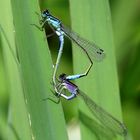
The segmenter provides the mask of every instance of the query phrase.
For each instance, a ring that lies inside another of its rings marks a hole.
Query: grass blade
[[[52,88],[50,83],[52,79],[52,63],[50,53],[47,46],[46,41],[45,35],[33,26],[30,24],[39,24],[38,18],[35,13],[35,11],[39,11],[38,3],[34,3],[30,1],[25,1],[11,0],[12,8],[12,13],[13,14],[14,28],[15,32],[13,36],[13,31],[9,30],[10,31],[5,30],[7,27],[5,23],[3,28],[7,35],[11,31],[12,36],[16,37],[11,41],[17,41],[15,42],[17,49],[20,66],[20,72],[19,81],[10,76],[11,81],[14,81],[12,85],[12,90],[15,87],[20,88],[18,83],[22,84],[23,93],[16,91],[14,96],[11,91],[11,104],[10,108],[11,111],[9,115],[10,120],[9,121],[12,126],[20,139],[27,139],[27,140],[31,139],[42,140],[49,139],[54,140],[58,139],[67,140],[67,135],[65,125],[64,116],[62,110],[61,104],[55,104],[50,101],[42,101],[42,99],[53,95],[50,90]],[[18,71],[11,71],[10,71],[12,67],[10,68],[6,68],[11,72],[9,73],[15,72],[17,76]],[[6,23],[12,23],[12,19],[11,19]],[[12,57],[6,56],[10,59]],[[11,45],[12,44],[10,40]]]
[[[72,1],[70,0],[70,6],[72,25],[72,29],[77,32],[81,34],[81,36],[85,37],[87,40],[92,41],[105,50],[106,56],[105,60],[100,63],[94,63],[93,66],[92,71],[90,71],[90,73],[86,78],[82,79],[77,82],[79,86],[83,91],[89,95],[99,104],[107,111],[111,113],[112,115],[120,120],[121,120],[120,100],[119,97],[118,79],[117,75],[116,62],[115,58],[114,47],[112,31],[112,26],[111,22],[109,5],[108,1],[88,0]],[[89,63],[82,53],[83,52],[79,53],[80,50],[76,47],[73,47],[73,51],[74,69],[75,73],[80,72],[78,73],[82,72],[87,65],[85,65]],[[82,124],[81,128],[82,140],[86,139],[88,140],[93,139],[94,135],[84,126]],[[85,111],[84,112],[88,114],[89,113],[83,104],[80,104],[80,109]],[[75,11],[76,8],[76,13]]]

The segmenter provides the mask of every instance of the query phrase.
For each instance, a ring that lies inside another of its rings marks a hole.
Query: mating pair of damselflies
[[[98,47],[93,43],[91,43],[80,37],[75,33],[65,26],[64,26],[60,20],[50,14],[48,10],[45,10],[41,15],[42,19],[40,20],[41,26],[41,30],[46,27],[46,24],[49,24],[50,26],[59,38],[60,46],[59,45],[59,50],[56,62],[54,69],[53,78],[53,83],[55,90],[55,95],[60,99],[59,97],[62,97],[68,100],[70,100],[78,96],[79,95],[81,96],[85,103],[93,114],[100,122],[102,124],[109,130],[115,133],[119,134],[123,136],[126,135],[127,131],[127,130],[124,124],[105,111],[104,109],[99,106],[85,94],[74,84],[69,80],[79,79],[77,78],[79,78],[87,75],[91,68],[93,63],[93,61],[101,61],[104,57],[105,55],[103,50]],[[67,76],[66,74],[61,74],[59,77],[59,79],[56,83],[56,74],[59,64],[63,49],[64,43],[64,36],[66,36],[75,43],[84,51],[88,58],[90,62],[90,66],[88,68],[85,73],[81,74]],[[69,96],[65,93],[64,89],[68,91],[70,94]]]

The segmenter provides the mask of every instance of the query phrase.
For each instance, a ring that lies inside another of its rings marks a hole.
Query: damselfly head
[[[59,77],[59,80],[62,81],[66,79],[66,74],[62,73]]]
[[[43,11],[41,15],[43,17],[41,18],[46,18],[50,17],[50,14],[48,10],[47,9]]]

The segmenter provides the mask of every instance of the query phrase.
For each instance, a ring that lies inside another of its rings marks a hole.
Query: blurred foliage
[[[140,0],[110,0],[111,11],[112,15],[112,20],[114,33],[114,37],[116,48],[116,54],[118,70],[118,74],[120,83],[120,93],[122,101],[123,115],[124,121],[128,128],[131,137],[135,140],[139,140],[140,136],[140,120],[139,122],[140,114],[140,75],[140,19]],[[9,100],[8,99],[9,94],[8,93],[8,88],[6,82],[6,71],[4,71],[4,65],[1,46],[0,47],[0,120],[6,120],[7,116]],[[41,4],[42,9],[48,8],[55,15],[61,19],[66,25],[70,25],[70,21],[69,6],[68,1],[64,0],[48,0],[46,5]],[[59,72],[63,71],[63,72],[67,73],[72,74],[72,60],[70,42],[66,39],[65,47],[62,59],[62,62],[60,66]],[[64,100],[64,107],[67,121],[70,121],[76,113],[75,109],[75,101],[73,101],[73,107],[70,102],[66,105]],[[48,37],[49,44],[52,54],[54,63],[56,56],[58,48],[57,49],[58,44],[58,40],[56,36]],[[2,139],[2,132],[0,126],[0,139]]]
[[[140,130],[140,121],[139,123],[138,119],[140,116],[140,109],[139,111],[140,103],[140,77],[139,79],[140,71],[140,54],[139,56],[140,50],[140,0],[115,0],[117,1],[111,0],[112,21],[113,21],[114,36],[116,47],[116,52],[118,68],[118,72],[120,83],[120,91],[122,99],[123,114],[124,120],[127,125],[130,132],[130,134],[134,140],[138,140],[140,136],[139,132]]]

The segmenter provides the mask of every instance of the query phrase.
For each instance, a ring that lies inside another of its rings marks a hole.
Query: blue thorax
[[[46,10],[42,13],[41,17],[42,15],[43,20],[49,22],[47,23],[55,29],[57,29],[61,27],[61,21],[58,19],[54,17],[50,14],[48,10]]]

